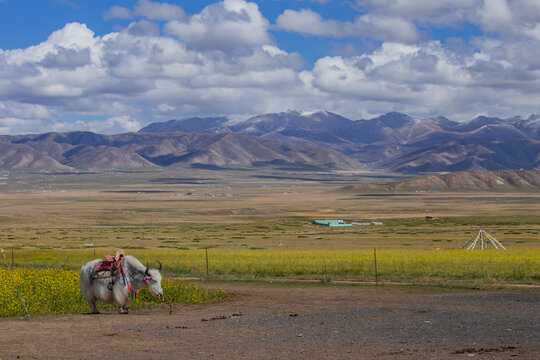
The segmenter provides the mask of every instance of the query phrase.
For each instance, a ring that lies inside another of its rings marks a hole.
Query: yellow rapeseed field
[[[0,269],[0,317],[19,316],[25,316],[26,314],[22,301],[26,306],[30,315],[81,313],[89,311],[88,305],[80,292],[78,283],[79,275],[77,271],[58,269],[29,269],[18,268],[14,269]],[[215,301],[223,299],[226,295],[223,291],[212,291],[200,289],[194,284],[174,280],[164,279],[162,285],[167,303],[198,303]],[[142,291],[133,305],[137,307],[146,306],[152,303],[159,304],[159,299],[150,295],[148,291]]]
[[[468,281],[522,283],[538,283],[540,279],[540,249],[498,251],[494,250],[478,251],[454,250],[385,250],[377,250],[377,265],[379,280],[445,281],[449,280]],[[22,302],[24,302],[30,315],[80,313],[88,311],[88,306],[80,292],[78,281],[78,268],[88,257],[88,252],[74,251],[21,251],[16,254],[16,268],[10,269],[6,267],[0,269],[0,317],[26,315]],[[343,279],[373,280],[374,276],[374,250],[244,251],[214,251],[208,251],[208,268],[210,276],[229,279],[292,278]],[[206,252],[201,250],[153,251],[141,251],[133,250],[132,254],[137,256],[144,262],[159,258],[163,264],[163,271],[166,275],[179,276],[206,276]],[[193,284],[165,278],[162,283],[167,303],[196,303],[218,301],[227,296],[224,292],[203,290]],[[134,304],[135,308],[159,302],[144,290]]]
[[[378,277],[383,280],[409,280],[420,281],[424,280],[443,281],[447,280],[524,283],[537,283],[540,279],[540,249],[492,250],[401,250],[383,249],[377,251]],[[222,251],[214,249],[208,250],[209,274],[214,277],[250,279],[277,277],[304,277],[332,279],[347,278],[362,280],[371,280],[374,276],[374,250],[309,250],[305,251],[269,250]],[[158,259],[163,263],[163,270],[166,275],[177,276],[206,276],[206,259],[204,250],[131,250],[130,254],[134,255],[144,263]],[[48,251],[20,251],[15,254],[15,265],[34,268],[62,268],[79,269],[81,264],[89,260],[89,251],[74,251],[50,250]]]
[[[478,280],[490,282],[515,282],[519,283],[538,282],[540,278],[540,250],[512,250],[504,251],[488,250],[482,251],[448,250],[443,251],[429,250],[385,250],[377,250],[377,260],[378,274],[381,279],[394,280]],[[299,277],[373,279],[374,273],[374,250],[313,250],[304,251],[209,251],[209,271],[212,275],[254,278],[271,277]],[[148,256],[159,256],[167,273],[204,275],[206,270],[206,261],[204,251],[150,252],[144,253]]]

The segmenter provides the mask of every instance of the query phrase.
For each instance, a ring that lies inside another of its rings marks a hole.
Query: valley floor
[[[314,285],[222,283],[202,285],[232,291],[234,295],[231,300],[223,303],[191,306],[180,305],[134,310],[128,316],[109,313],[98,315],[43,316],[30,320],[0,319],[0,359],[91,359],[108,357],[114,354],[133,359],[349,359],[462,359],[472,357],[483,359],[535,359],[540,352],[539,306],[540,292],[537,288],[529,289],[482,290],[408,286],[351,286],[322,284]]]

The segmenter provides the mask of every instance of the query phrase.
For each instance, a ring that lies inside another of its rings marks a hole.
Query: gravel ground
[[[525,291],[487,292],[429,295],[409,295],[362,286],[281,286],[221,284],[221,288],[235,292],[232,301],[216,304],[167,307],[132,311],[129,315],[106,314],[94,315],[45,316],[26,321],[15,319],[0,319],[0,359],[94,359],[100,357],[120,356],[131,359],[408,359],[540,359],[540,292],[535,289]]]

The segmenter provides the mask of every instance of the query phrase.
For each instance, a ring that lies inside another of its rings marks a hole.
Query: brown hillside
[[[79,169],[91,170],[120,169],[130,168],[151,167],[156,166],[138,154],[130,152],[120,148],[115,148],[104,146],[95,147],[91,146],[86,147],[83,147],[73,152],[66,163],[67,164]]]
[[[58,170],[62,170],[71,169],[71,167],[63,165],[54,159],[40,152],[35,150],[29,146],[22,144],[15,144],[0,142],[0,168],[7,169],[35,169]]]
[[[505,191],[513,191],[540,190],[540,170],[513,170],[485,171],[473,170],[434,175],[430,175],[411,178],[389,183],[367,184],[363,184],[355,185],[344,188],[344,190],[355,191],[393,190],[400,191]]]
[[[403,180],[395,184],[395,190],[436,190],[440,191],[451,190],[535,190],[540,189],[540,170],[522,170],[482,171],[474,170],[437,175],[425,176]]]
[[[9,154],[0,155],[0,167],[11,169],[23,167],[47,169],[45,159],[49,159],[52,169],[57,169],[59,163],[76,169],[95,170],[118,169],[128,169],[153,166],[165,166],[197,164],[223,166],[234,165],[257,166],[268,164],[289,164],[334,169],[357,169],[363,167],[360,163],[338,152],[320,146],[283,143],[259,137],[241,135],[236,133],[202,134],[176,132],[172,133],[130,133],[115,135],[102,135],[89,132],[72,132],[68,133],[53,133],[12,136],[0,136],[0,140],[6,148],[11,148]]]

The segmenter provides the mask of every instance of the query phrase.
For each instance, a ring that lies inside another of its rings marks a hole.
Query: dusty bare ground
[[[107,314],[93,315],[44,316],[27,321],[18,319],[0,319],[0,359],[92,359],[116,357],[127,359],[369,359],[461,359],[473,357],[480,359],[538,359],[540,355],[540,295],[539,291],[426,294],[414,295],[403,291],[395,292],[383,287],[365,286],[297,286],[238,284],[220,284],[221,288],[234,291],[235,297],[226,303],[191,306],[164,306],[152,309],[134,310],[128,315]]]

